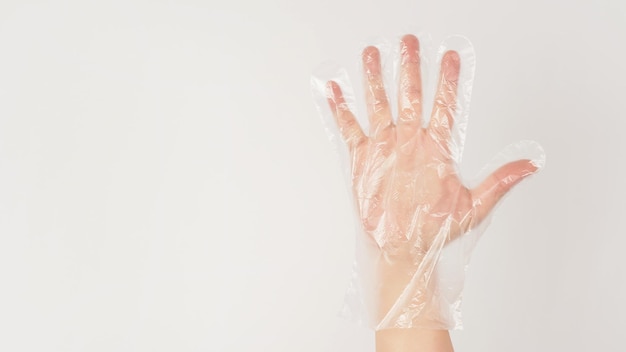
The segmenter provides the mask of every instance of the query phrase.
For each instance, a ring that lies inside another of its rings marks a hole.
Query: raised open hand
[[[458,175],[459,149],[453,136],[461,62],[459,54],[451,49],[443,54],[432,113],[427,127],[423,127],[422,114],[422,86],[420,68],[420,43],[414,35],[405,35],[400,42],[400,67],[398,93],[398,116],[395,123],[383,82],[380,54],[376,47],[370,46],[364,49],[362,56],[369,123],[369,134],[365,134],[345,100],[339,84],[332,80],[326,82],[326,98],[342,137],[349,149],[352,187],[361,224],[367,243],[366,248],[370,262],[367,266],[371,277],[368,288],[375,308],[374,317],[376,328],[425,326],[445,328],[452,323],[446,312],[442,313],[434,273],[438,258],[444,246],[480,224],[504,195],[517,183],[538,170],[538,166],[530,159],[521,159],[504,164],[473,189],[466,187]]]
[[[464,186],[458,175],[456,162],[450,152],[451,130],[454,120],[460,64],[459,55],[454,51],[449,51],[442,57],[440,76],[434,107],[428,127],[422,128],[422,92],[419,61],[419,41],[414,35],[405,35],[401,42],[401,67],[397,125],[393,123],[390,105],[383,84],[379,50],[371,45],[362,52],[363,64],[367,85],[366,94],[371,133],[366,136],[345,102],[339,85],[333,81],[328,81],[329,103],[345,142],[350,147],[353,187],[364,230],[374,237],[384,252],[393,256],[417,247],[407,244],[411,239],[420,241],[419,249],[424,250],[433,242],[436,236],[443,236],[447,242],[452,240],[481,222],[504,194],[525,177],[536,171],[537,167],[531,160],[525,159],[514,161],[499,168],[478,187],[471,190]]]

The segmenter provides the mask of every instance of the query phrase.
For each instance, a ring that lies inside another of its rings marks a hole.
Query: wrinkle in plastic
[[[511,188],[525,178],[536,173],[545,164],[545,154],[538,143],[526,140],[511,144],[493,158],[473,180],[462,180],[459,172],[468,120],[475,66],[474,48],[466,38],[458,36],[449,37],[433,52],[428,35],[406,35],[394,43],[384,42],[365,48],[361,55],[365,112],[361,110],[346,70],[334,64],[324,64],[314,72],[311,82],[313,96],[329,137],[339,154],[347,185],[353,200],[356,230],[356,254],[352,277],[342,314],[374,329],[405,328],[462,329],[461,301],[466,269],[475,243],[488,225],[495,209]]]

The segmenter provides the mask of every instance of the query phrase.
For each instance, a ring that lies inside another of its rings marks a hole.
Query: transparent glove
[[[485,227],[494,208],[513,186],[543,166],[545,158],[542,148],[533,141],[523,141],[509,146],[484,168],[479,183],[472,187],[461,179],[458,168],[461,158],[474,70],[474,57],[472,45],[463,37],[452,37],[446,40],[438,52],[439,76],[431,88],[435,91],[432,107],[425,109],[422,91],[422,70],[432,61],[420,44],[425,41],[412,35],[406,35],[401,39],[394,63],[400,63],[391,71],[397,74],[397,119],[393,118],[392,105],[386,93],[380,50],[374,46],[365,47],[362,54],[362,62],[368,122],[358,121],[354,113],[356,107],[345,70],[323,67],[315,73],[311,80],[314,97],[332,141],[339,134],[344,143],[339,147],[354,201],[357,227],[357,251],[353,279],[346,302],[345,314],[377,330],[389,328],[413,328],[452,329],[461,328],[460,303],[466,267],[476,240]],[[422,110],[431,111],[429,121],[424,121]],[[368,134],[361,128],[369,123]]]

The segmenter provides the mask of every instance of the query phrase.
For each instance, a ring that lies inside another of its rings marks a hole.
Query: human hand
[[[502,165],[475,188],[467,188],[460,178],[458,171],[459,156],[454,153],[455,148],[452,133],[454,127],[461,60],[458,52],[450,50],[442,56],[440,73],[432,111],[428,126],[422,127],[422,87],[420,65],[420,43],[414,35],[405,35],[400,42],[400,68],[397,105],[398,117],[394,124],[390,103],[383,82],[380,54],[375,46],[366,47],[362,54],[369,122],[369,135],[365,134],[346,102],[339,84],[331,80],[326,83],[327,102],[349,152],[352,189],[361,226],[367,242],[366,249],[373,260],[368,269],[372,278],[369,285],[374,302],[377,327],[445,325],[448,318],[442,314],[437,297],[437,283],[433,274],[440,254],[445,246],[482,223],[503,196],[515,185],[538,170],[537,164],[529,159],[519,159]]]

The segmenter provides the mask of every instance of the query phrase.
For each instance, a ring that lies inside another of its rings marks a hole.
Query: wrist
[[[376,352],[453,352],[453,349],[448,330],[436,330],[411,328],[409,329],[387,329],[376,331],[375,335],[376,343]]]
[[[377,294],[376,305],[377,311],[376,315],[378,328],[398,328],[421,327],[439,328],[439,326],[429,326],[428,322],[440,320],[433,316],[437,310],[433,305],[433,298],[436,294],[437,288],[437,276],[429,274],[434,270],[434,263],[426,263],[422,258],[414,262],[394,262],[384,261],[384,264],[379,266],[379,271],[377,277]]]

